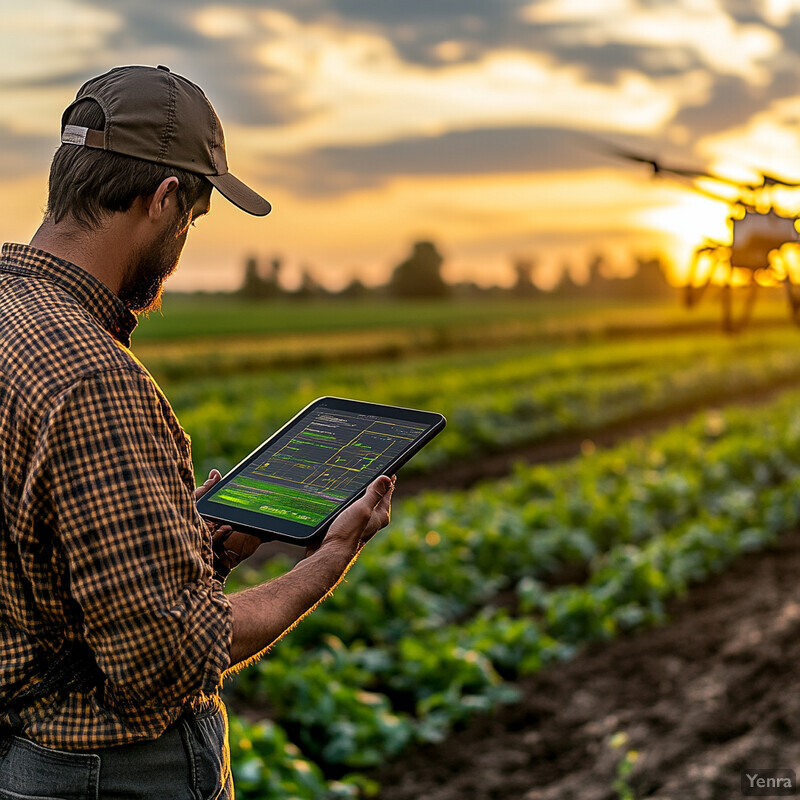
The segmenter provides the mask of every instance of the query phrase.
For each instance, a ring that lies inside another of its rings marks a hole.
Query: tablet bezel
[[[230,525],[236,530],[255,535],[264,541],[280,541],[302,545],[308,545],[322,538],[333,520],[346,508],[364,494],[369,483],[381,474],[393,474],[446,426],[446,418],[439,413],[335,397],[321,397],[311,402],[277,431],[243,459],[218,482],[213,488],[197,501],[197,508],[202,517],[213,522]],[[431,426],[412,445],[379,471],[367,478],[365,485],[352,497],[341,504],[318,524],[313,527],[289,520],[213,502],[212,496],[232,481],[264,451],[271,446],[292,427],[320,408],[376,416]]]

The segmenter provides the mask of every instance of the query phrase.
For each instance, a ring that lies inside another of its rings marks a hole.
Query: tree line
[[[530,297],[595,297],[629,299],[663,298],[675,292],[666,279],[666,267],[660,257],[634,256],[633,273],[628,277],[609,277],[606,257],[600,253],[593,256],[588,265],[588,280],[584,283],[576,283],[567,265],[563,266],[560,281],[554,288],[547,290],[540,288],[535,281],[537,264],[534,259],[520,258],[513,262],[515,281],[510,288],[494,287],[484,288],[470,282],[449,284],[442,275],[443,257],[432,241],[418,241],[413,244],[408,257],[394,267],[387,283],[377,287],[368,287],[356,277],[342,290],[333,293],[319,284],[308,268],[302,269],[300,287],[291,291],[282,286],[283,260],[275,256],[263,264],[253,255],[245,260],[243,281],[236,294],[247,299],[264,300],[291,297],[302,299],[329,296],[356,298],[378,295],[401,299],[445,299],[456,296],[500,296],[507,295]]]

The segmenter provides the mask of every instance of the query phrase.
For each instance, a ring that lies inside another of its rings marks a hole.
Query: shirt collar
[[[25,244],[5,243],[2,248],[0,260],[0,272],[11,273],[53,282],[72,294],[84,308],[88,310],[109,333],[126,347],[130,347],[130,337],[138,322],[137,318],[125,305],[122,300],[103,283],[85,270],[70,262]]]

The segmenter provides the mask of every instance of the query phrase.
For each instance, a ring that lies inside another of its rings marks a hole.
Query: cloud
[[[83,5],[118,21],[103,31],[101,52],[108,58],[136,63],[165,63],[203,86],[229,130],[232,125],[247,131],[249,157],[336,146],[366,144],[467,128],[558,125],[656,133],[678,117],[689,135],[704,130],[700,107],[715,96],[733,96],[731,77],[764,91],[764,103],[774,97],[769,84],[771,64],[787,54],[779,36],[767,23],[784,25],[779,32],[785,39],[795,38],[797,0],[763,0],[759,4],[714,0],[656,3],[633,0],[507,0],[501,4],[475,0],[410,0],[401,4],[369,0],[300,0],[291,4],[248,0],[230,3],[181,0],[80,0]],[[741,93],[748,110],[757,111],[758,96]],[[724,79],[713,96],[711,90],[718,75]],[[45,0],[49,3],[74,3],[78,0]]]
[[[58,145],[57,137],[18,132],[0,124],[0,175],[6,180],[47,172],[53,153]]]
[[[740,169],[760,170],[794,180],[800,180],[800,98],[794,97],[773,102],[770,107],[737,126],[728,128],[699,141],[697,147],[713,164],[724,171],[727,166]]]
[[[121,64],[165,65],[201,85],[219,113],[224,122],[245,125],[279,125],[303,115],[294,111],[290,102],[265,90],[264,81],[269,71],[255,61],[253,49],[256,43],[251,36],[226,35],[226,30],[214,31],[199,29],[195,21],[196,15],[225,6],[187,0],[80,0],[84,5],[99,14],[115,14],[120,23],[104,31],[90,55],[84,54],[73,91],[86,79]],[[231,7],[247,13],[248,3],[244,2]],[[264,4],[253,0],[254,11],[263,9]],[[45,0],[60,5],[74,0]]]
[[[795,96],[797,89],[797,77],[794,72],[782,71],[775,73],[769,87],[765,90],[752,87],[740,78],[733,76],[721,76],[714,79],[707,102],[701,105],[684,107],[675,118],[675,125],[686,127],[692,140],[716,134],[735,126],[739,126],[749,119],[759,114],[769,107],[771,102],[782,98]]]
[[[781,56],[779,63],[783,68],[792,68],[797,70],[798,59],[797,57],[800,52],[800,15],[791,18],[784,27],[779,30],[783,44]]]
[[[0,50],[0,126],[16,134],[30,134],[37,136],[56,131],[63,108],[71,99],[77,86],[102,63],[104,43],[122,24],[122,18],[106,8],[99,8],[84,0],[40,0],[34,7],[21,3],[3,9],[2,40]],[[6,143],[19,148],[20,158],[25,161],[27,151],[21,143],[6,136]],[[4,159],[13,158],[14,151],[4,154]]]
[[[106,8],[94,6],[90,3],[77,0],[38,0],[35,13],[23,3],[3,9],[3,45],[0,49],[0,72],[2,85],[18,84],[22,82],[52,79],[64,74],[78,71],[94,58],[94,54],[103,44],[107,37],[122,25],[121,18]]]
[[[769,78],[764,62],[779,53],[781,41],[779,36],[766,25],[753,23],[741,24],[726,12],[722,4],[711,0],[701,3],[689,0],[665,4],[640,5],[636,0],[614,0],[601,4],[583,0],[546,0],[532,3],[521,11],[522,20],[534,24],[562,25],[562,29],[552,28],[551,35],[556,46],[560,40],[573,47],[579,44],[596,48],[616,44],[624,44],[664,51],[683,50],[692,53],[697,60],[715,73],[738,76],[754,83],[763,83]]]
[[[652,79],[633,71],[620,72],[611,83],[589,81],[581,69],[560,63],[546,54],[514,49],[494,50],[479,61],[431,69],[407,64],[385,36],[317,24],[306,25],[281,12],[262,12],[252,19],[267,33],[257,51],[258,60],[268,71],[262,85],[270,94],[291,97],[294,109],[305,117],[280,129],[252,130],[250,139],[254,151],[276,155],[335,145],[366,145],[405,137],[436,134],[458,129],[560,124],[566,127],[609,129],[639,132],[656,131],[673,117],[684,104],[703,102],[708,84],[707,74],[701,73]]]
[[[781,28],[786,26],[794,18],[800,15],[800,0],[725,0],[723,4],[727,12],[740,22],[749,22],[762,21],[774,27]]]
[[[370,145],[322,148],[278,159],[265,175],[264,180],[271,185],[279,184],[306,195],[342,192],[376,186],[400,176],[520,174],[583,169],[609,165],[609,158],[598,143],[575,131],[553,127],[511,127],[449,132],[437,137],[414,137]]]
[[[528,2],[487,3],[483,0],[414,0],[402,3],[376,3],[369,0],[302,0],[290,5],[253,0],[240,0],[236,3],[138,0],[117,0],[110,5],[125,21],[108,39],[107,51],[146,64],[145,53],[198,80],[227,121],[248,126],[283,126],[325,112],[326,106],[340,101],[341,82],[315,68],[319,62],[368,70],[373,59],[385,84],[415,74],[442,87],[455,68],[480,71],[513,53],[531,63],[548,63],[560,90],[580,89],[582,84],[593,85],[597,96],[606,90],[606,106],[623,83],[629,88],[636,82],[643,86],[665,76],[690,75],[703,62],[694,51],[672,40],[666,46],[636,40],[638,32],[615,32],[595,23],[577,25],[556,16],[552,22],[525,23],[519,19]],[[603,40],[592,40],[591,30],[604,30]],[[675,30],[682,17],[676,13],[669,29]],[[572,85],[565,85],[563,75],[572,70]],[[409,102],[421,101],[418,90],[409,97]],[[585,101],[578,90],[576,106]],[[595,13],[607,4],[594,3]],[[101,9],[110,4],[94,0]]]

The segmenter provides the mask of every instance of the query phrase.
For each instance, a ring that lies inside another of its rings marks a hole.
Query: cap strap
[[[66,125],[62,134],[61,141],[62,143],[101,149],[105,149],[104,136],[104,132],[74,125]]]

